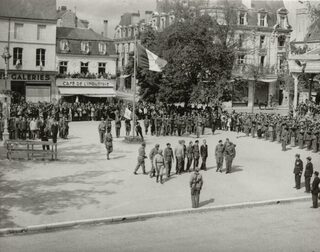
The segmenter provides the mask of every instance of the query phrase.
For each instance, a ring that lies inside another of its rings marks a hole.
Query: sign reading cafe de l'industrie
[[[56,82],[57,86],[62,87],[113,87],[114,85],[113,80],[99,80],[81,79],[72,80],[66,79],[57,79]]]

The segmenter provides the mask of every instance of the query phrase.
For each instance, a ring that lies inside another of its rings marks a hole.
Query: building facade
[[[73,101],[80,100],[87,100],[88,97],[97,98],[114,97],[115,93],[114,89],[116,84],[116,68],[117,58],[113,41],[97,33],[90,29],[63,27],[57,27],[57,32],[56,49],[57,53],[56,60],[56,68],[58,73],[56,81],[56,90],[58,94],[58,99],[62,98],[69,99]]]
[[[36,102],[41,101],[50,101],[54,95],[54,87],[56,71],[55,60],[56,55],[55,51],[56,37],[56,0],[45,0],[41,1],[33,0],[26,1],[12,0],[2,0],[0,4],[0,48],[1,52],[7,46],[11,57],[8,63],[8,78],[6,82],[5,77],[5,71],[6,65],[3,59],[0,60],[0,90],[12,90],[14,98],[20,97],[25,97],[26,101]]]

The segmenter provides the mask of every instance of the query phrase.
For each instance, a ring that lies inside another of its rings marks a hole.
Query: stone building
[[[20,96],[24,97],[28,101],[34,102],[43,101],[50,101],[55,94],[54,87],[56,72],[55,60],[56,54],[55,50],[56,38],[56,0],[30,0],[26,1],[14,0],[0,0],[0,45],[1,55],[5,47],[9,48],[10,57],[8,67],[8,76],[7,87],[5,84],[5,76],[4,72],[5,66],[5,62],[1,57],[0,64],[0,90],[8,89],[14,92],[14,99]]]

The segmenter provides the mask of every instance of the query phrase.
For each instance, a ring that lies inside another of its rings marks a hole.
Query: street
[[[76,229],[47,233],[4,237],[0,237],[0,250],[7,252],[58,252],[131,251],[215,251],[262,252],[267,251],[282,252],[315,252],[320,251],[319,226],[320,213],[319,209],[310,209],[311,202],[303,202],[269,206],[228,210],[222,211],[150,219],[143,221],[112,225],[94,226],[89,226]]]

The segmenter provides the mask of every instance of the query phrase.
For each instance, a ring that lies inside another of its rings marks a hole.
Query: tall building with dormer
[[[8,75],[7,88],[5,85],[5,76],[4,71],[5,67],[5,63],[4,59],[0,58],[0,90],[11,90],[14,94],[13,98],[23,97],[28,101],[34,102],[43,101],[50,102],[55,95],[54,87],[56,72],[55,60],[56,54],[56,25],[57,21],[56,16],[56,0],[30,0],[26,1],[14,0],[0,0],[0,53],[2,54],[5,47],[9,48],[10,57],[8,67]]]

